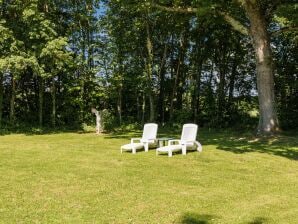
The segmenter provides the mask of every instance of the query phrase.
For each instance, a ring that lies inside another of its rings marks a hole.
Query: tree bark
[[[257,132],[262,135],[272,134],[279,131],[279,122],[277,117],[274,88],[274,82],[273,61],[272,54],[270,46],[270,40],[264,16],[261,11],[260,6],[255,1],[251,1],[247,0],[244,5],[245,10],[250,21],[250,35],[252,39],[254,49],[256,57],[257,78],[257,82],[259,105],[260,116],[259,121]]]
[[[92,107],[91,112],[95,114],[96,118],[96,134],[100,134],[103,130],[102,131],[101,120],[101,113],[94,108],[93,109]]]

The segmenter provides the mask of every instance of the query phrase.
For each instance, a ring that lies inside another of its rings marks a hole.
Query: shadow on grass
[[[211,224],[218,220],[216,219],[220,218],[217,216],[205,214],[187,213],[185,213],[180,219],[178,222],[180,224]],[[264,224],[268,223],[268,219],[261,217],[257,217],[250,221],[246,224]]]
[[[243,134],[228,132],[216,132],[218,133],[212,132],[202,132],[200,140],[203,146],[206,145],[215,145],[217,149],[232,152],[237,154],[241,154],[253,152],[265,153],[278,156],[284,157],[293,160],[298,160],[298,139],[297,135],[285,136],[287,135],[281,135],[273,137],[258,138],[251,134]]]
[[[205,214],[199,215],[201,214],[191,213],[187,213],[182,216],[180,221],[177,223],[184,224],[205,224],[212,223],[212,220],[216,219],[218,217],[211,215]]]
[[[141,138],[142,136],[142,130],[133,131],[129,130],[127,131],[118,131],[109,133],[105,138],[108,139],[120,139]],[[174,131],[167,131],[159,129],[157,137],[159,138],[166,137],[175,138],[180,138],[180,132]]]
[[[203,147],[207,145],[215,145],[217,149],[239,154],[254,152],[264,153],[287,158],[293,160],[298,160],[298,136],[297,132],[286,132],[279,136],[263,138],[256,138],[252,133],[241,133],[233,131],[210,130],[204,129],[200,129],[198,135],[198,140],[202,143]],[[46,135],[50,134],[73,133],[83,134],[88,133],[93,133],[93,131],[87,131],[82,128],[72,128],[58,129],[42,128],[44,129],[36,128],[16,129],[0,129],[0,135],[20,134],[31,135]],[[121,130],[116,132],[106,133],[105,132],[104,139],[127,139],[129,144],[130,138],[137,137],[137,138],[142,136],[142,130],[135,131],[129,130]],[[158,137],[165,137],[180,138],[181,130],[177,129],[173,130],[160,128],[158,132]]]
[[[293,160],[298,160],[298,133],[290,133],[286,132],[278,136],[262,138],[258,138],[251,133],[229,131],[213,130],[209,131],[205,129],[200,129],[198,135],[198,139],[203,146],[203,150],[205,145],[215,145],[217,149],[230,152],[237,154],[243,154],[247,153],[254,152],[264,153],[287,158]],[[106,139],[127,139],[129,143],[130,138],[142,136],[142,131],[141,130],[134,132],[130,131],[124,132],[126,131],[111,133],[105,136]],[[165,137],[180,138],[180,130],[176,130],[172,131],[167,130],[159,129],[158,133],[158,137]],[[197,152],[188,150],[188,152]]]
[[[268,222],[269,221],[265,218],[261,217],[257,217],[252,221],[247,223],[250,224],[264,224]]]

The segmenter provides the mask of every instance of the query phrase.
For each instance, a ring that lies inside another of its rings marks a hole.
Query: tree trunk
[[[146,105],[146,100],[145,93],[143,93],[142,98],[142,123],[146,122],[145,121],[145,117]]]
[[[121,86],[118,90],[118,99],[117,108],[119,120],[119,124],[122,125],[122,90]]]
[[[186,72],[185,65],[185,60],[187,57],[186,53],[187,51],[188,38],[189,28],[189,22],[187,21],[184,26],[184,30],[182,31],[182,35],[180,43],[180,67],[179,72],[177,89],[176,98],[176,104],[175,106],[177,110],[182,110],[183,108],[183,99],[184,89]]]
[[[52,126],[55,127],[56,125],[56,86],[55,77],[53,77],[52,82],[52,87],[51,91],[52,99],[52,117],[51,115],[52,121]]]
[[[195,123],[198,123],[198,116],[200,109],[200,95],[201,81],[202,65],[203,61],[202,59],[198,59],[197,61],[198,65],[197,64],[196,74],[194,74],[195,78],[195,85],[193,99],[193,118]]]
[[[155,120],[155,115],[154,100],[152,88],[152,75],[153,51],[153,47],[150,34],[149,22],[147,19],[146,24],[147,42],[146,46],[147,48],[148,55],[147,64],[148,85],[147,89],[149,97],[149,106],[150,110],[149,121],[152,122]]]
[[[274,82],[273,61],[272,54],[270,46],[270,40],[264,16],[261,11],[260,7],[257,2],[245,1],[244,6],[251,25],[250,30],[250,35],[252,39],[256,57],[257,78],[257,82],[259,105],[260,115],[258,128],[257,133],[263,135],[263,134],[267,135],[279,131],[279,122],[277,117],[274,88]]]
[[[39,126],[42,127],[43,123],[43,109],[44,93],[44,81],[42,77],[40,77],[39,82]]]
[[[12,83],[11,92],[10,107],[10,124],[13,125],[14,125],[15,119],[15,100],[16,82],[14,77],[12,74]]]
[[[135,96],[136,96],[137,110],[137,120],[141,120],[140,104],[139,96],[136,91]]]
[[[96,118],[96,134],[100,134],[103,130],[102,131],[101,120],[101,115],[99,111],[97,111],[94,107],[93,109],[92,107],[91,112],[95,114]]]
[[[163,54],[161,61],[159,73],[159,79],[160,87],[159,91],[158,108],[158,118],[161,123],[164,123],[164,110],[165,92],[165,64],[166,60],[167,52],[168,45],[166,43],[165,46]]]
[[[121,45],[118,45],[118,53],[117,57],[119,68],[118,66],[118,71],[117,71],[119,74],[117,81],[118,94],[117,105],[117,109],[119,121],[119,125],[122,125],[122,102],[123,82],[124,64],[122,56],[123,56],[121,49]]]
[[[178,57],[178,61],[176,73],[175,80],[171,97],[170,106],[170,121],[172,121],[174,113],[174,102],[175,96],[177,101],[176,105],[178,109],[182,109],[182,95],[183,93],[181,81],[183,83],[184,79],[183,81],[184,63],[184,62],[186,50],[187,38],[186,34],[188,31],[188,27],[182,31],[181,36],[179,50]],[[181,87],[178,85],[181,84]]]
[[[225,112],[226,112],[225,104],[225,93],[226,75],[226,69],[224,68],[220,68],[219,75],[219,79],[220,81],[218,86],[218,90],[217,97],[218,97],[217,102],[217,113],[216,111],[217,117],[217,121],[219,126],[223,125]],[[224,67],[227,65],[220,65]]]
[[[0,129],[2,125],[2,121],[3,107],[3,94],[4,90],[3,81],[3,75],[1,72],[0,77]]]
[[[238,61],[237,56],[235,55],[232,67],[231,75],[229,85],[229,89],[228,102],[228,106],[227,110],[230,111],[233,103],[234,94],[235,82],[236,77],[237,73],[237,69]]]
[[[155,114],[154,103],[154,98],[152,94],[149,94],[149,103],[150,109],[149,122],[154,122],[155,118]]]
[[[169,118],[170,122],[172,122],[174,113],[174,101],[177,91],[178,79],[180,67],[180,59],[178,62],[176,74],[174,83],[171,95],[170,103]]]

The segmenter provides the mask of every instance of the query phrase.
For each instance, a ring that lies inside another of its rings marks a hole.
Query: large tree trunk
[[[13,125],[14,125],[15,119],[15,98],[16,92],[15,94],[16,88],[16,81],[14,77],[14,75],[12,75],[12,82],[11,91],[10,106],[10,124]]]
[[[275,104],[274,84],[273,61],[272,54],[270,46],[270,40],[269,35],[267,29],[266,22],[264,17],[257,2],[251,1],[245,1],[244,6],[251,25],[250,30],[250,35],[252,39],[256,57],[257,77],[257,81],[259,104],[260,115],[258,129],[258,134],[265,135],[274,133],[279,130],[279,124],[276,111]]]
[[[3,75],[4,74],[0,73],[0,128],[2,124],[3,105],[3,93],[4,89],[3,82]]]

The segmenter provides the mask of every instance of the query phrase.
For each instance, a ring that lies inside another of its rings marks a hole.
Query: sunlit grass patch
[[[203,146],[203,153],[189,152],[185,157],[178,153],[171,158],[161,155],[156,157],[154,149],[146,153],[142,151],[134,155],[130,153],[120,154],[120,145],[127,143],[131,137],[139,136],[140,132],[127,132],[97,135],[90,133],[86,134],[70,133],[39,135],[9,135],[0,137],[0,218],[0,223],[297,223],[297,189],[298,177],[297,152],[298,138],[293,136],[284,136],[253,141],[252,135],[244,135],[202,130],[199,134],[199,139]],[[161,133],[161,136],[180,136],[174,133]]]

